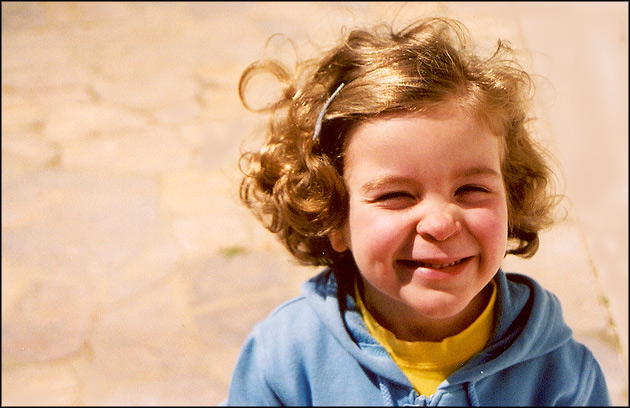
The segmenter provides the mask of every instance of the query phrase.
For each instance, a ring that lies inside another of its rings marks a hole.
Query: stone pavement
[[[531,274],[560,297],[567,320],[578,339],[590,346],[603,367],[615,404],[628,405],[628,278],[627,3],[280,3],[146,3],[124,2],[72,3],[2,2],[2,405],[213,405],[224,400],[239,347],[252,326],[281,302],[299,293],[299,284],[318,270],[295,266],[283,249],[238,202],[238,151],[243,140],[256,127],[256,118],[240,106],[236,86],[241,71],[261,55],[271,34],[281,32],[309,50],[312,44],[329,45],[341,26],[381,20],[411,20],[428,12],[460,16],[482,40],[502,35],[533,51],[528,60],[535,71],[549,78],[555,89],[538,125],[563,165],[570,205],[568,220],[544,234],[540,252],[532,260],[507,259],[505,269]],[[286,44],[275,40],[269,47],[281,51]]]

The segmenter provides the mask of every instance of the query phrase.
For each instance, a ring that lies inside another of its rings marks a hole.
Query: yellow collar
[[[469,326],[461,332],[453,336],[446,338],[439,342],[421,341],[406,341],[397,339],[393,333],[380,325],[369,312],[361,299],[358,284],[355,284],[355,296],[367,328],[380,344],[384,346],[399,366],[407,366],[428,369],[443,367],[458,367],[482,350],[490,338],[493,328],[493,311],[497,293],[496,284],[492,280],[493,292],[487,306],[478,318]]]

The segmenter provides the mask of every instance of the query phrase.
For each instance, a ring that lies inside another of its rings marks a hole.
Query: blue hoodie
[[[386,351],[369,333],[352,296],[354,283],[349,279],[338,279],[338,274],[328,269],[302,285],[303,295],[278,307],[263,321],[257,324],[243,345],[225,404],[230,405],[350,405],[354,406],[447,405],[481,406],[540,405],[611,405],[602,370],[590,351],[572,338],[572,330],[564,323],[558,299],[527,276],[497,271],[498,296],[495,308],[496,326],[488,346],[465,365],[446,379],[430,397],[420,396]]]

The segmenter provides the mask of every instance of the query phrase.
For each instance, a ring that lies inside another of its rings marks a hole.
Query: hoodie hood
[[[499,322],[495,328],[488,347],[447,379],[448,384],[474,383],[483,378],[516,364],[541,356],[558,348],[571,339],[572,331],[563,320],[560,303],[556,297],[541,287],[537,282],[526,276],[513,273],[506,274],[500,268],[495,277],[498,288],[497,302],[495,306],[495,322]],[[343,347],[368,369],[391,382],[404,386],[412,386],[407,378],[388,355],[386,350],[370,335],[352,295],[354,282],[345,276],[340,280],[338,273],[329,270],[304,283],[302,290],[305,297],[315,313],[327,327]]]
[[[443,382],[432,396],[420,396],[386,350],[369,333],[353,297],[354,283],[352,276],[328,269],[303,284],[303,295],[278,306],[267,318],[256,325],[244,343],[235,368],[226,405],[290,405],[294,406],[315,405],[449,405],[543,406],[558,405],[610,405],[610,400],[603,374],[591,351],[571,338],[571,331],[564,322],[558,300],[529,277],[499,271],[495,278],[498,285],[497,301],[494,308],[496,327],[486,348]]]
[[[346,278],[338,279],[338,274],[331,270],[327,270],[306,282],[302,286],[302,292],[312,310],[346,351],[356,359],[359,363],[387,380],[410,387],[410,382],[391,358],[386,350],[372,337],[364,323],[358,307],[352,295],[355,281]]]

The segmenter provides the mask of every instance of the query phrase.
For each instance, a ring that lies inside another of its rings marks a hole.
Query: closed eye
[[[406,208],[412,206],[415,201],[415,197],[410,193],[402,191],[395,191],[382,194],[377,196],[373,199],[369,201],[374,204],[386,209],[398,210]]]
[[[466,204],[475,204],[483,202],[488,199],[492,197],[492,190],[480,185],[466,185],[459,187],[456,191],[455,196],[457,199],[459,201]]]
[[[401,199],[408,198],[412,199],[413,197],[410,193],[402,192],[391,192],[378,196],[375,201],[384,201],[396,199]]]
[[[464,185],[456,190],[456,194],[459,195],[469,193],[473,193],[478,192],[485,193],[490,192],[488,191],[490,190],[485,187],[478,185]]]

